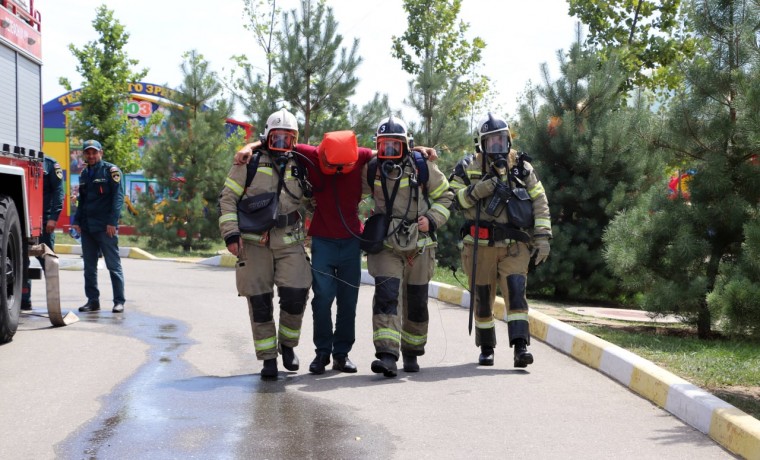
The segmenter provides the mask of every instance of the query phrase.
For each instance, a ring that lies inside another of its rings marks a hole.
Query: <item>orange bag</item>
[[[353,170],[358,160],[358,145],[354,131],[345,130],[325,133],[322,142],[318,148],[319,165],[322,172],[327,175],[333,175],[338,173],[347,174]]]

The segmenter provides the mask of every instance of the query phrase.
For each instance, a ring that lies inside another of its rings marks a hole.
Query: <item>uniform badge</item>
[[[112,178],[114,182],[119,183],[121,179],[121,174],[119,170],[116,166],[112,166],[110,169],[110,173]]]
[[[60,164],[56,163],[55,163],[54,167],[56,176],[59,178],[58,179],[62,180],[63,176],[62,168],[61,168]]]

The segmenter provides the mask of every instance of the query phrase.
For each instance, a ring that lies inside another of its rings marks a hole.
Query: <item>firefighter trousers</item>
[[[475,289],[475,302],[474,321],[476,328],[476,345],[494,347],[496,343],[494,316],[494,305],[497,283],[507,308],[506,317],[510,347],[518,337],[524,339],[529,344],[530,338],[527,300],[525,295],[527,275],[530,259],[530,248],[526,243],[514,242],[505,247],[491,247],[482,245],[478,247]],[[465,243],[462,255],[462,267],[471,283],[474,244]]]
[[[373,339],[377,357],[382,353],[390,353],[398,358],[399,352],[410,355],[419,356],[424,354],[427,338],[429,318],[428,307],[428,285],[435,268],[435,249],[431,247],[420,251],[410,251],[400,252],[386,247],[380,253],[368,255],[368,271],[375,281],[375,289],[373,301]]]
[[[255,351],[258,360],[277,358],[279,346],[296,347],[299,343],[302,321],[312,279],[311,269],[303,245],[297,244],[276,249],[250,242],[244,241],[243,249],[240,254],[236,266],[236,275],[238,294],[247,298]],[[275,325],[273,301],[274,286],[277,286],[280,310],[279,315],[279,329]]]

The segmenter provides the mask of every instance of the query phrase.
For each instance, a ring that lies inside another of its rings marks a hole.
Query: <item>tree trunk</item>
[[[699,339],[705,340],[710,338],[711,332],[711,315],[705,299],[701,304],[697,319],[697,330]]]

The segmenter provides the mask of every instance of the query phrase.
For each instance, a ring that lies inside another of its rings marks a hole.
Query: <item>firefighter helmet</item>
[[[377,157],[382,160],[395,160],[401,158],[405,152],[409,153],[414,146],[412,135],[407,131],[407,127],[403,120],[397,119],[392,116],[390,116],[380,121],[376,131],[377,153]]]
[[[486,117],[479,120],[477,127],[477,133],[475,138],[476,148],[477,151],[491,155],[504,155],[510,152],[511,146],[511,135],[508,123],[500,117],[496,116],[489,112]]]
[[[264,135],[264,141],[270,151],[278,151],[285,152],[292,151],[295,147],[298,136],[298,125],[295,116],[283,108],[269,116],[266,123]]]

